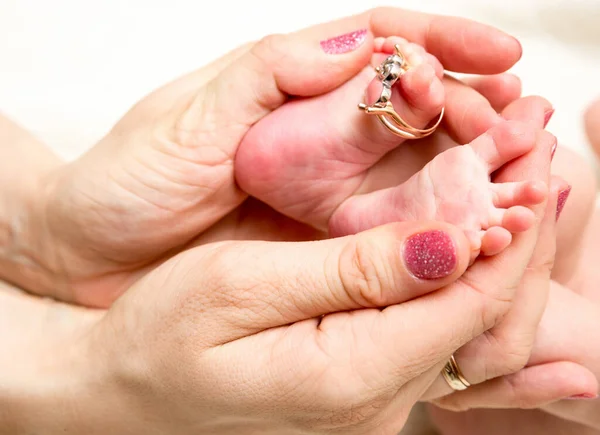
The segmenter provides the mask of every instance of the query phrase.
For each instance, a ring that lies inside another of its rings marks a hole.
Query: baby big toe
[[[441,110],[444,104],[444,88],[442,83],[436,75],[434,68],[425,62],[411,68],[401,77],[400,82],[401,95],[392,95],[392,102],[395,107],[401,107],[400,111],[407,119],[410,124],[421,128],[425,127]]]

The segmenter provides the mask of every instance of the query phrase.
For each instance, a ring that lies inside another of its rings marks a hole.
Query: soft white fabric
[[[75,0],[1,0],[0,8],[0,109],[31,129],[67,159],[75,157],[96,141],[135,101],[154,88],[217,57],[236,45],[272,32],[283,32],[364,10],[381,2],[364,0],[239,1],[173,0],[105,0],[98,2]],[[589,156],[582,126],[582,114],[587,104],[600,93],[600,0],[392,0],[384,4],[471,17],[498,26],[520,37],[524,46],[524,57],[513,70],[523,78],[525,94],[539,94],[551,99],[557,110],[549,128],[567,145]]]

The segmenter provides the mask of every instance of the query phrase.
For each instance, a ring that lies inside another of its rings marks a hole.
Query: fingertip
[[[427,63],[423,63],[409,70],[400,80],[400,86],[402,95],[410,105],[419,111],[424,113],[424,115],[433,116],[440,111],[444,103],[445,95],[444,87],[441,81],[439,80],[433,67]],[[401,96],[392,96],[396,98],[401,98]],[[399,100],[395,104],[402,104]]]
[[[368,64],[373,51],[374,37],[368,29],[358,29],[338,28],[335,33],[326,27],[319,27],[315,29],[309,29],[286,35],[271,35],[258,42],[251,50],[254,58],[259,60],[259,66],[258,73],[270,72],[274,75],[279,89],[289,95],[308,97],[329,91],[339,86],[355,75]],[[297,73],[302,70],[302,74]]]
[[[504,89],[509,90],[512,95],[515,99],[521,94],[522,90],[522,82],[519,76],[511,73],[505,73],[498,76],[499,80],[503,82]]]
[[[553,134],[545,130],[537,130],[537,134],[535,144],[536,147],[538,147],[546,153],[551,160],[552,157],[552,149],[556,147],[557,141],[557,137]]]
[[[565,385],[568,383],[570,388],[577,391],[576,395],[584,395],[589,397],[587,398],[597,397],[599,393],[599,385],[598,380],[594,374],[588,369],[576,363],[568,361],[562,363],[560,369],[560,373],[559,377],[564,381]],[[568,393],[572,396],[572,392]]]
[[[501,115],[508,120],[517,120],[529,123],[533,125],[537,128],[543,128],[546,116],[547,113],[552,110],[553,106],[547,99],[537,96],[528,96],[517,99],[504,108]]]
[[[501,61],[505,62],[501,66],[501,71],[497,72],[504,72],[512,67],[522,58],[523,52],[523,48],[521,42],[516,38],[506,33],[499,31],[495,32],[494,44],[496,53],[503,53]]]
[[[440,61],[434,56],[433,55],[429,53],[425,53],[424,57],[425,57],[426,64],[427,63],[432,66],[434,70],[436,75],[440,80],[443,78],[444,74],[444,68]]]
[[[471,249],[469,240],[463,231],[452,225],[439,222],[410,222],[412,227],[409,236],[405,238],[402,248],[402,255],[405,267],[410,275],[420,280],[429,281],[445,280],[445,282],[450,282],[462,275],[468,266],[470,259],[470,253]]]
[[[535,205],[540,204],[546,200],[548,195],[548,186],[543,181],[539,180],[529,181],[526,187],[526,199],[524,199],[524,202],[529,205]]]
[[[514,121],[504,121],[493,127],[491,133],[502,155],[502,150],[513,156],[522,155],[531,150],[536,145],[536,130],[530,125],[524,122]]]

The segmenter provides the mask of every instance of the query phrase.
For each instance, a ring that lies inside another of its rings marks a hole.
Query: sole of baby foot
[[[478,234],[479,241],[472,240],[473,252],[480,251],[484,255],[495,255],[507,247],[512,239],[512,234],[528,230],[534,222],[535,216],[528,207],[543,202],[547,194],[545,183],[528,181],[498,184],[491,182],[491,174],[507,163],[533,149],[537,137],[534,129],[526,124],[507,121],[495,127],[468,145],[452,148],[438,155],[418,173],[399,186],[352,197],[345,201],[332,216],[329,226],[331,236],[341,236],[358,232],[390,222],[417,220],[439,220],[453,224],[472,234]]]

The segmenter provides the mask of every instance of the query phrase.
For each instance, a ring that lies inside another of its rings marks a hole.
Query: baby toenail
[[[568,186],[568,187],[560,191],[558,195],[557,203],[556,216],[556,220],[558,220],[562,212],[571,191],[572,186]]]
[[[405,241],[403,250],[405,263],[407,268],[411,274],[420,279],[429,280],[443,278],[453,273],[457,265],[457,258],[455,246],[453,239],[445,232],[440,230],[431,231],[415,234]]]

